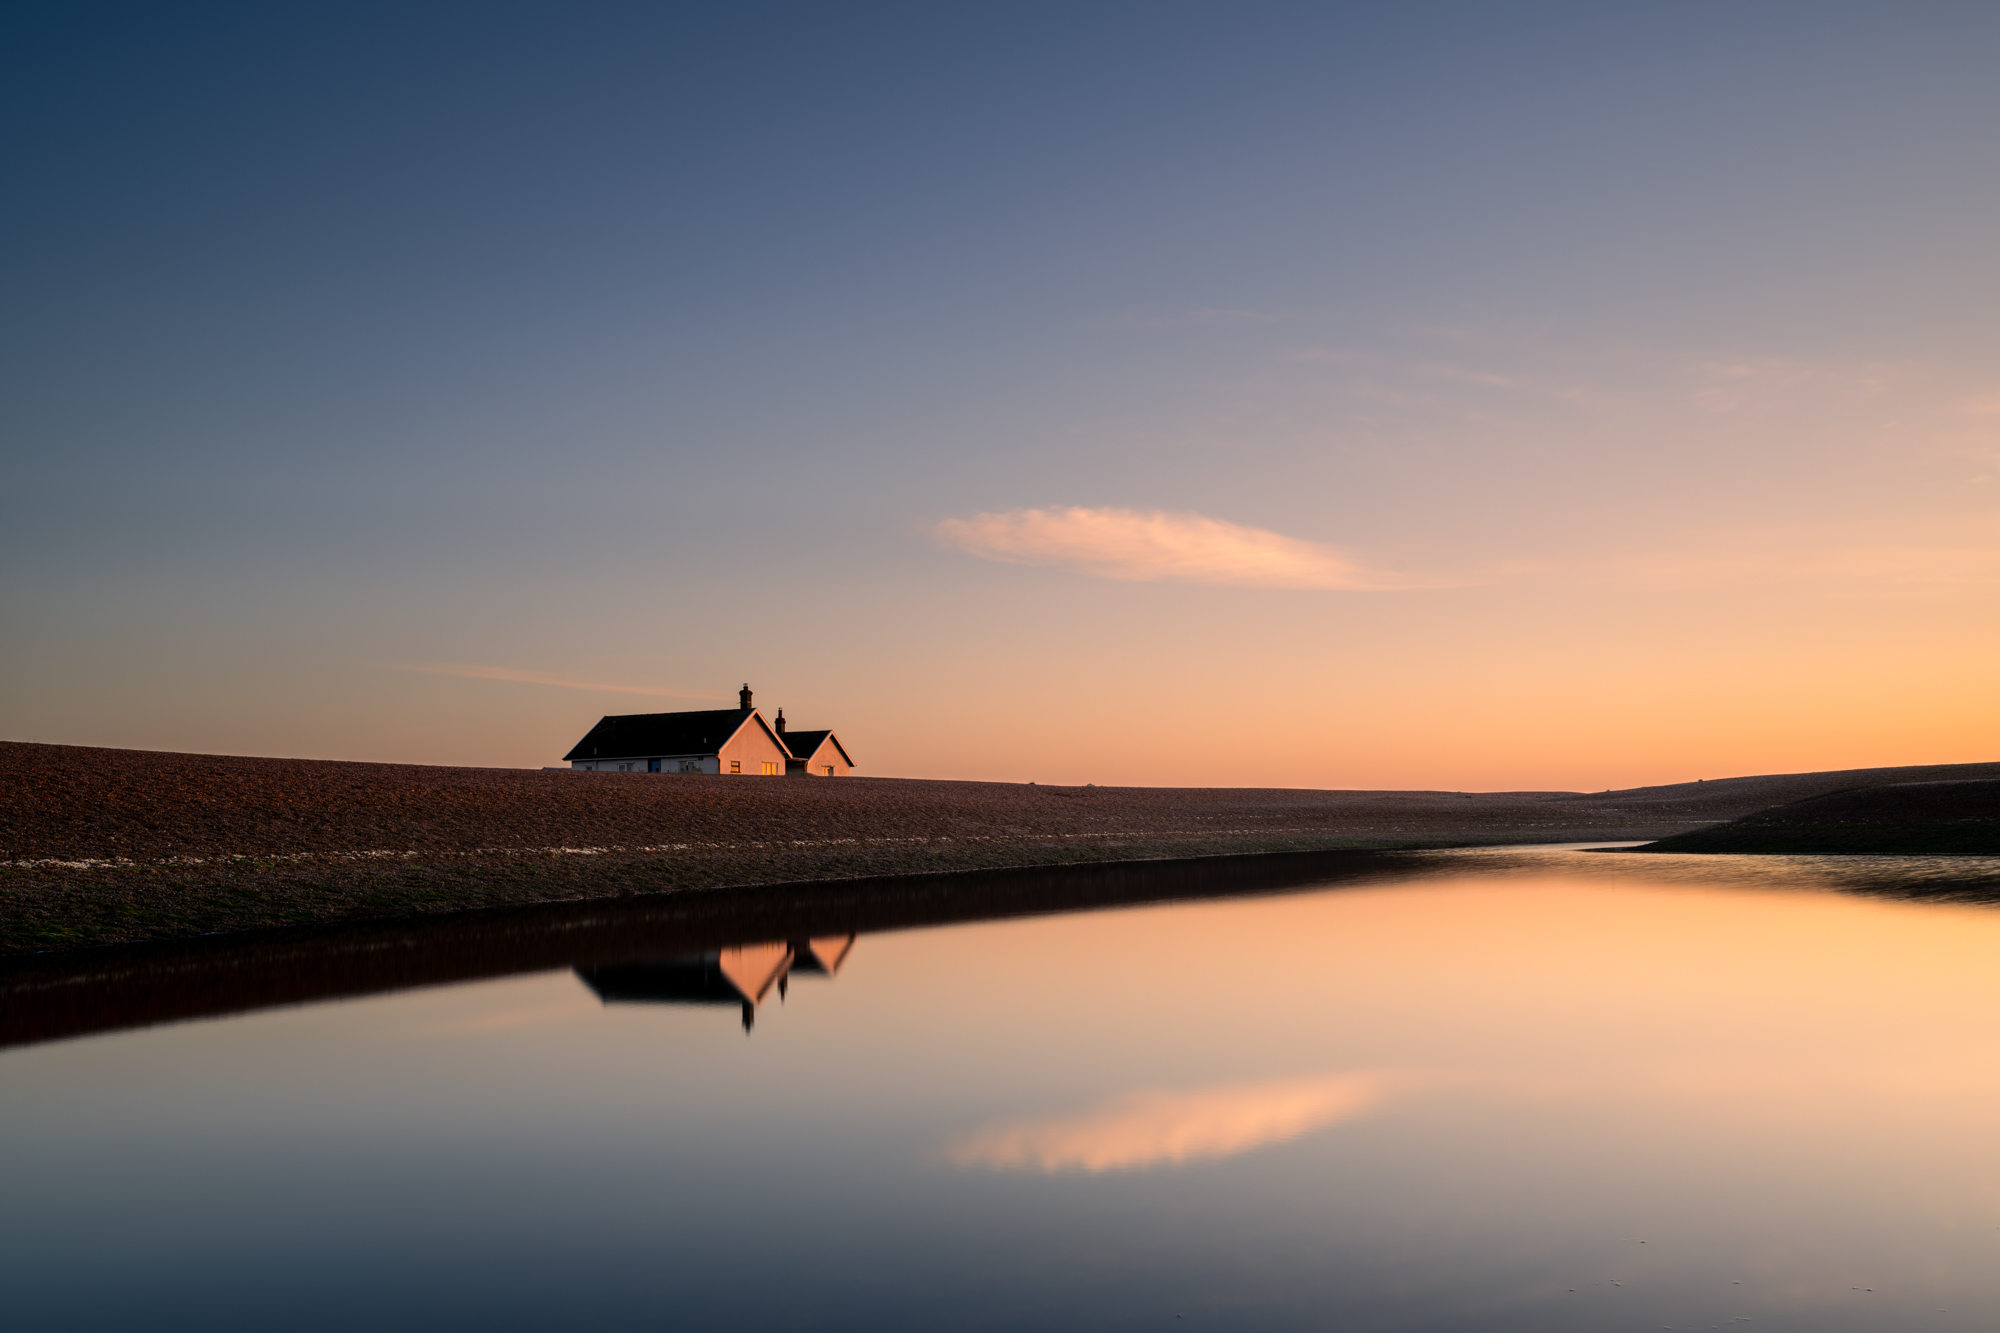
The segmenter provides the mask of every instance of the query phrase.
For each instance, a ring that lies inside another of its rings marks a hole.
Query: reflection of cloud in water
[[[1628,1106],[1654,1116],[1667,1115],[1682,1127],[1707,1119],[1722,1124],[1783,1123],[1794,1136],[1850,1131],[1853,1121],[1880,1124],[1899,1107],[1920,1118],[1988,1118],[2000,1095],[2000,1071],[1983,1062],[1950,1056],[1931,1061],[1794,1061],[1777,1068],[1764,1063],[1620,1061],[1563,1076],[1490,1069],[1379,1071],[1220,1086],[1187,1091],[1150,1090],[1123,1094],[1080,1114],[994,1123],[946,1142],[943,1156],[960,1168],[1090,1174],[1135,1170],[1229,1157],[1355,1119],[1381,1106],[1389,1097],[1444,1084],[1503,1104]]]
[[[1224,1086],[1188,1092],[1148,1091],[1125,1094],[1081,1115],[995,1124],[953,1140],[944,1149],[948,1160],[959,1167],[1093,1173],[1136,1169],[1233,1155],[1362,1115],[1379,1103],[1390,1089],[1390,1076],[1364,1073]]]

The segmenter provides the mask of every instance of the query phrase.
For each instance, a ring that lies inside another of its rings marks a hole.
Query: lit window
[[[824,766],[824,774],[827,776],[834,776],[834,766],[829,764],[829,765]]]
[[[658,759],[652,759],[647,762],[647,771],[650,773],[658,773],[662,771],[662,761]]]
[[[762,775],[771,776],[778,775],[779,769],[778,763],[774,761],[766,761],[762,763]]]
[[[729,770],[731,774],[741,774],[741,761],[730,761]]]

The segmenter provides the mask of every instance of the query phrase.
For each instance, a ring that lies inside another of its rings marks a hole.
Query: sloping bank
[[[1644,852],[1845,855],[1914,855],[1969,854],[2000,855],[2000,780],[1914,782],[1873,786],[1814,797],[1766,810],[1716,826],[1672,836],[1633,850]]]
[[[231,757],[0,742],[0,953],[513,904],[980,869],[1265,853],[1659,839],[1814,794],[1897,779],[2000,778],[2000,764],[1739,778],[1601,793],[1064,787],[928,780],[693,777],[460,768]]]

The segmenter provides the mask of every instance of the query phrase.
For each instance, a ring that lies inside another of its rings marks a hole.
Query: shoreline
[[[1387,840],[1287,836],[1171,841],[1101,837],[1086,843],[1021,840],[976,844],[945,839],[912,847],[858,848],[837,858],[741,848],[669,859],[646,853],[607,850],[583,856],[547,858],[530,853],[409,853],[342,866],[245,858],[204,865],[98,864],[77,870],[60,864],[0,871],[0,958],[344,922],[377,922],[451,916],[514,907],[597,904],[814,885],[833,887],[901,878],[1094,867],[1169,865],[1300,855],[1439,851],[1477,847],[1624,840],[1565,831],[1543,839],[1514,837]]]
[[[350,919],[285,927],[0,956],[0,1048],[237,1012],[564,968],[618,966],[767,940],[879,933],[1037,915],[1380,884],[1424,873],[1437,862],[1421,853],[1360,852],[1249,854],[753,885],[596,899],[515,904],[379,919]]]
[[[958,872],[1326,852],[1415,851],[1498,845],[1649,841],[1730,821],[1783,803],[1888,781],[2000,778],[2000,763],[1731,778],[1605,793],[1068,787],[927,779],[683,776],[457,768],[144,752],[0,742],[0,956],[344,921],[383,920],[513,905],[584,902]]]

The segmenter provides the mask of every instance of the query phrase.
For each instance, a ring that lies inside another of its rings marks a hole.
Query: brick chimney
[[[777,712],[775,720],[775,730],[781,736],[785,733],[786,727],[786,723],[782,709],[781,707]]]
[[[739,693],[739,708],[744,711],[749,711],[753,707],[751,688],[745,683]]]

